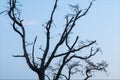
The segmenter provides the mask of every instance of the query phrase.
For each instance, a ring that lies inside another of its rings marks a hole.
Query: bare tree
[[[79,38],[79,36],[77,36],[75,40],[70,44],[69,39],[69,37],[72,31],[76,26],[77,21],[81,18],[87,14],[93,3],[93,1],[91,1],[87,8],[88,9],[82,10],[81,8],[80,10],[78,5],[69,5],[74,11],[74,13],[72,14],[67,14],[65,18],[66,22],[63,32],[61,33],[59,41],[57,43],[52,51],[50,53],[50,43],[52,44],[50,36],[51,36],[51,28],[53,23],[54,25],[54,21],[53,17],[57,7],[58,1],[59,0],[55,0],[54,6],[52,11],[51,12],[50,17],[46,24],[44,26],[46,30],[46,40],[45,49],[41,48],[39,49],[44,52],[42,53],[44,54],[40,54],[40,56],[35,56],[35,46],[37,39],[37,35],[34,40],[32,44],[26,43],[26,33],[25,28],[23,24],[23,19],[20,18],[20,10],[18,9],[19,3],[18,4],[17,0],[9,0],[9,7],[7,11],[8,13],[9,18],[12,20],[12,25],[13,29],[21,38],[22,43],[23,55],[14,55],[14,57],[22,57],[26,59],[26,62],[30,69],[37,73],[39,78],[39,80],[46,80],[44,79],[53,80],[57,80],[62,79],[71,80],[71,76],[78,73],[79,74],[81,74],[86,75],[84,79],[85,80],[86,80],[93,76],[92,75],[93,71],[102,71],[106,72],[106,67],[109,65],[104,61],[103,61],[99,63],[95,63],[90,60],[91,57],[96,55],[100,50],[100,48],[94,48],[93,45],[95,45],[96,41],[97,40],[89,41],[84,41],[78,42]],[[80,51],[86,49],[86,48],[90,49],[89,53],[85,56],[80,55]],[[64,45],[68,49],[63,52],[57,52],[60,47]],[[32,50],[31,54],[28,54],[28,51],[26,47],[30,45],[32,45]],[[55,62],[56,58],[57,60],[56,64],[51,63],[54,62]],[[39,63],[35,61],[37,60],[34,59],[38,59],[39,61]],[[47,73],[52,72],[49,74]],[[31,57],[31,58],[29,57],[30,55]],[[66,73],[63,72],[66,71]],[[81,63],[82,62],[84,63]]]

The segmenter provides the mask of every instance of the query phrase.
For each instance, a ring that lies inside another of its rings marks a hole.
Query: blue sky
[[[98,45],[102,50],[102,54],[100,54],[96,55],[98,61],[104,59],[102,60],[106,60],[109,64],[109,67],[107,68],[109,76],[104,75],[106,74],[100,73],[96,73],[96,75],[92,78],[97,79],[101,78],[112,79],[120,79],[120,62],[119,64],[120,58],[120,0],[96,0],[93,4],[92,8],[90,10],[87,15],[79,20],[76,25],[76,29],[74,29],[75,33],[73,34],[78,35],[79,35],[82,40],[97,40]],[[25,62],[25,59],[21,58],[13,58],[12,55],[17,54],[22,54],[22,52],[20,38],[12,29],[10,25],[10,20],[7,15],[0,15],[0,79],[37,79],[37,75],[29,69]],[[24,24],[27,32],[27,40],[31,42],[33,41],[35,36],[40,33],[39,37],[44,38],[43,35],[45,34],[43,34],[45,30],[42,26],[42,24],[46,22],[49,18],[51,10],[52,9],[54,0],[40,0],[32,1],[24,0],[26,1],[20,0],[23,5],[21,8],[22,12],[22,15],[21,15],[24,20]],[[59,0],[59,2],[57,10],[54,17],[57,28],[53,28],[54,32],[62,31],[62,29],[64,25],[64,20],[65,14],[67,14],[70,10],[67,5],[68,4],[80,4],[80,7],[83,8],[87,6],[90,0]],[[0,5],[1,11],[5,9],[6,4],[7,0],[0,0]],[[44,40],[41,40],[40,44],[44,43]],[[31,36],[28,35],[32,34],[31,35]]]

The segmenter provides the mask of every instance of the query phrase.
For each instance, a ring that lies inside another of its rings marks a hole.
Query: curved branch
[[[24,52],[24,56],[28,65],[32,70],[37,72],[37,68],[34,67],[30,61],[27,50],[26,49],[26,48],[25,41],[26,43],[25,38],[25,30],[22,23],[22,20],[19,19],[21,18],[14,16],[18,14],[19,15],[21,14],[17,12],[18,13],[15,13],[15,9],[17,9],[17,4],[16,6],[17,1],[15,0],[10,0],[9,2],[9,6],[8,15],[13,22],[13,26],[12,24],[14,30],[21,36],[22,40],[22,47]],[[16,24],[21,28],[22,32],[22,33],[15,28],[15,24]]]
[[[60,75],[64,77],[65,77],[66,80],[69,80],[66,75],[62,74]]]
[[[45,74],[45,75],[48,79],[49,80],[50,80],[50,77],[49,76]]]
[[[15,24],[17,23],[13,22],[12,26],[15,32],[17,32],[22,38],[23,36],[23,34],[18,30],[17,29],[15,26]]]

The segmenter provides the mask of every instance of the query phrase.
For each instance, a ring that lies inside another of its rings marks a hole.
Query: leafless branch
[[[40,45],[40,48],[39,48],[42,52],[46,52],[45,51]]]
[[[66,75],[62,74],[60,75],[62,76],[67,80],[69,80]]]
[[[13,55],[13,57],[26,57],[23,55]]]
[[[34,66],[36,67],[34,59],[34,51],[36,40],[37,40],[37,36],[36,36],[33,44],[32,53],[32,61]]]
[[[50,30],[53,20],[53,16],[56,9],[58,0],[55,0],[55,2],[51,15],[50,20],[47,22],[46,29],[47,30],[46,37],[47,35],[46,40],[46,46],[43,56],[42,60],[43,59],[41,63],[41,68],[43,68],[44,67],[46,58],[49,50],[50,40]],[[48,67],[49,63],[47,63],[45,67],[46,69]]]
[[[95,43],[97,42],[95,41],[91,41],[89,44],[85,45],[83,45],[83,46],[73,50],[72,52],[75,52],[87,47],[89,47],[89,46],[94,44]]]
[[[23,35],[15,26],[16,23],[14,21],[12,25],[14,30],[14,31],[18,33],[22,38],[23,36]]]
[[[84,45],[83,46],[76,49],[74,49],[70,48],[73,50],[70,50],[67,52],[60,54],[54,56],[54,57],[58,57],[66,55],[69,53],[74,53],[81,50],[82,49],[90,46],[96,42],[97,41],[91,41],[93,42],[88,43],[90,44]],[[76,43],[78,39],[78,37],[77,37],[73,45],[73,47]],[[93,55],[93,54],[92,53],[92,55]]]
[[[92,77],[92,73],[90,72],[95,71],[102,71],[107,72],[106,69],[106,67],[109,65],[104,61],[100,62],[102,63],[96,64],[95,64],[89,60],[85,60],[88,65],[86,67],[86,71],[85,72],[86,76],[84,80],[86,80],[91,77]]]
[[[9,6],[8,15],[13,22],[13,25],[12,26],[15,32],[16,32],[21,36],[22,40],[22,44],[23,48],[22,46],[24,52],[24,56],[28,65],[33,71],[37,71],[37,68],[34,67],[30,61],[29,57],[28,56],[28,51],[27,53],[25,42],[26,42],[25,39],[25,31],[24,27],[22,23],[23,20],[22,19],[21,21],[19,16],[17,17],[16,15],[20,15],[20,13],[18,11],[17,4],[16,6],[17,0],[9,0]],[[21,32],[18,30],[17,29],[15,26],[15,24],[19,26],[18,27],[23,31]]]
[[[51,80],[49,76],[45,74],[45,76],[49,79],[47,80]]]
[[[85,12],[77,17],[77,19],[78,19],[86,15],[91,7],[93,3],[95,0],[92,0],[89,5]]]
[[[70,57],[67,61],[67,62],[74,58],[78,59],[82,59],[83,60],[88,59],[95,55],[99,50],[99,48],[93,53],[89,54],[89,56],[82,57],[80,56],[74,55]]]
[[[72,79],[71,78],[71,74],[72,75],[80,71],[78,68],[78,66],[80,66],[79,62],[75,62],[75,60],[72,64],[71,62],[67,64],[68,70],[68,80]],[[74,69],[75,69],[75,70],[74,71]],[[72,70],[73,70],[73,71],[72,72]]]
[[[6,12],[7,12],[7,10],[5,10],[1,12],[0,11],[0,15]]]

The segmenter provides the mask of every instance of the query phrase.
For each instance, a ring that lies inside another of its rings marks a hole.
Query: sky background
[[[88,13],[88,14],[79,20],[76,25],[77,27],[73,31],[75,35],[79,35],[81,40],[97,40],[98,46],[102,49],[102,53],[97,55],[95,59],[98,61],[104,59],[102,60],[106,60],[109,65],[107,69],[108,71],[108,75],[110,76],[107,76],[103,73],[96,73],[93,77],[93,79],[120,79],[120,29],[120,0],[96,0]],[[37,75],[29,69],[25,62],[25,59],[21,58],[16,58],[12,57],[12,55],[17,54],[22,54],[21,44],[21,40],[18,34],[15,33],[10,25],[11,21],[8,17],[9,16],[2,14],[4,15],[0,15],[0,79],[37,79]],[[24,25],[26,29],[27,35],[26,33],[26,38],[29,42],[33,41],[35,36],[39,34],[40,34],[39,37],[41,41],[41,42],[38,43],[42,45],[40,46],[44,46],[41,44],[44,43],[44,33],[45,29],[41,26],[47,21],[48,21],[50,14],[51,11],[53,6],[54,0],[38,0],[34,1],[26,0],[20,0],[23,6],[21,7],[20,7],[22,11],[22,15],[21,15],[24,20]],[[79,4],[81,9],[83,9],[87,7],[90,1],[91,0],[59,0],[58,5],[57,11],[56,11],[54,19],[54,23],[56,24],[56,27],[54,28],[52,33],[55,37],[56,36],[58,35],[53,33],[54,32],[62,31],[63,28],[65,24],[64,20],[65,14],[66,14],[72,11],[68,8],[68,4]],[[5,10],[7,5],[7,0],[0,0],[0,11]]]

